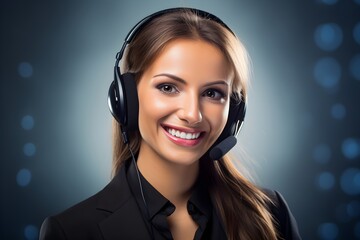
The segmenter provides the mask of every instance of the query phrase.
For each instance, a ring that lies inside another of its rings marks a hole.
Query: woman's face
[[[196,40],[177,39],[170,42],[144,72],[138,84],[139,108],[139,127],[142,139],[139,153],[149,159],[161,160],[183,165],[190,165],[198,161],[201,156],[206,152],[219,136],[226,124],[229,107],[229,97],[231,90],[231,82],[226,60],[220,50],[214,46],[204,41]]]

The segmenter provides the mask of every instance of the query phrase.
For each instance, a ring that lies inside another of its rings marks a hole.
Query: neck
[[[158,191],[175,205],[181,205],[185,204],[190,197],[191,191],[194,184],[197,178],[199,169],[199,163],[198,161],[191,165],[182,165],[165,160],[158,157],[151,157],[146,154],[142,154],[141,149],[138,156],[137,164],[140,171],[146,180]]]

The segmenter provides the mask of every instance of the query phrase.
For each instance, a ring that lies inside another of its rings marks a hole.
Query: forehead
[[[177,39],[171,41],[162,49],[149,66],[149,70],[156,72],[167,71],[170,73],[180,75],[186,79],[187,76],[190,79],[197,77],[203,79],[230,80],[230,68],[227,60],[221,50],[214,45],[202,40],[184,39]]]

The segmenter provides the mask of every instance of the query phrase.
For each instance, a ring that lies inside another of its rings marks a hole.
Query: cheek
[[[207,112],[208,120],[211,126],[213,132],[216,137],[217,138],[221,133],[226,124],[227,121],[229,108],[228,105],[224,105],[226,106],[218,106],[207,109]]]
[[[169,110],[169,108],[170,104],[168,102],[164,101],[151,91],[143,91],[139,96],[139,126],[140,128],[147,127],[155,122],[156,122],[166,115],[166,114]]]

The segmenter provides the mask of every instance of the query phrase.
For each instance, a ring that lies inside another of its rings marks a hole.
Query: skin
[[[199,158],[206,152],[219,136],[225,126],[228,114],[231,85],[228,68],[224,57],[220,50],[213,45],[201,40],[175,39],[168,44],[143,74],[138,84],[139,108],[139,127],[142,138],[137,164],[142,174],[156,189],[176,206],[175,212],[167,219],[174,239],[193,239],[197,226],[188,213],[186,207],[187,202],[191,194],[191,190],[197,178],[199,169]],[[174,135],[176,129],[184,134],[175,136],[169,133],[169,128]],[[186,132],[188,137],[196,139],[183,139]]]

